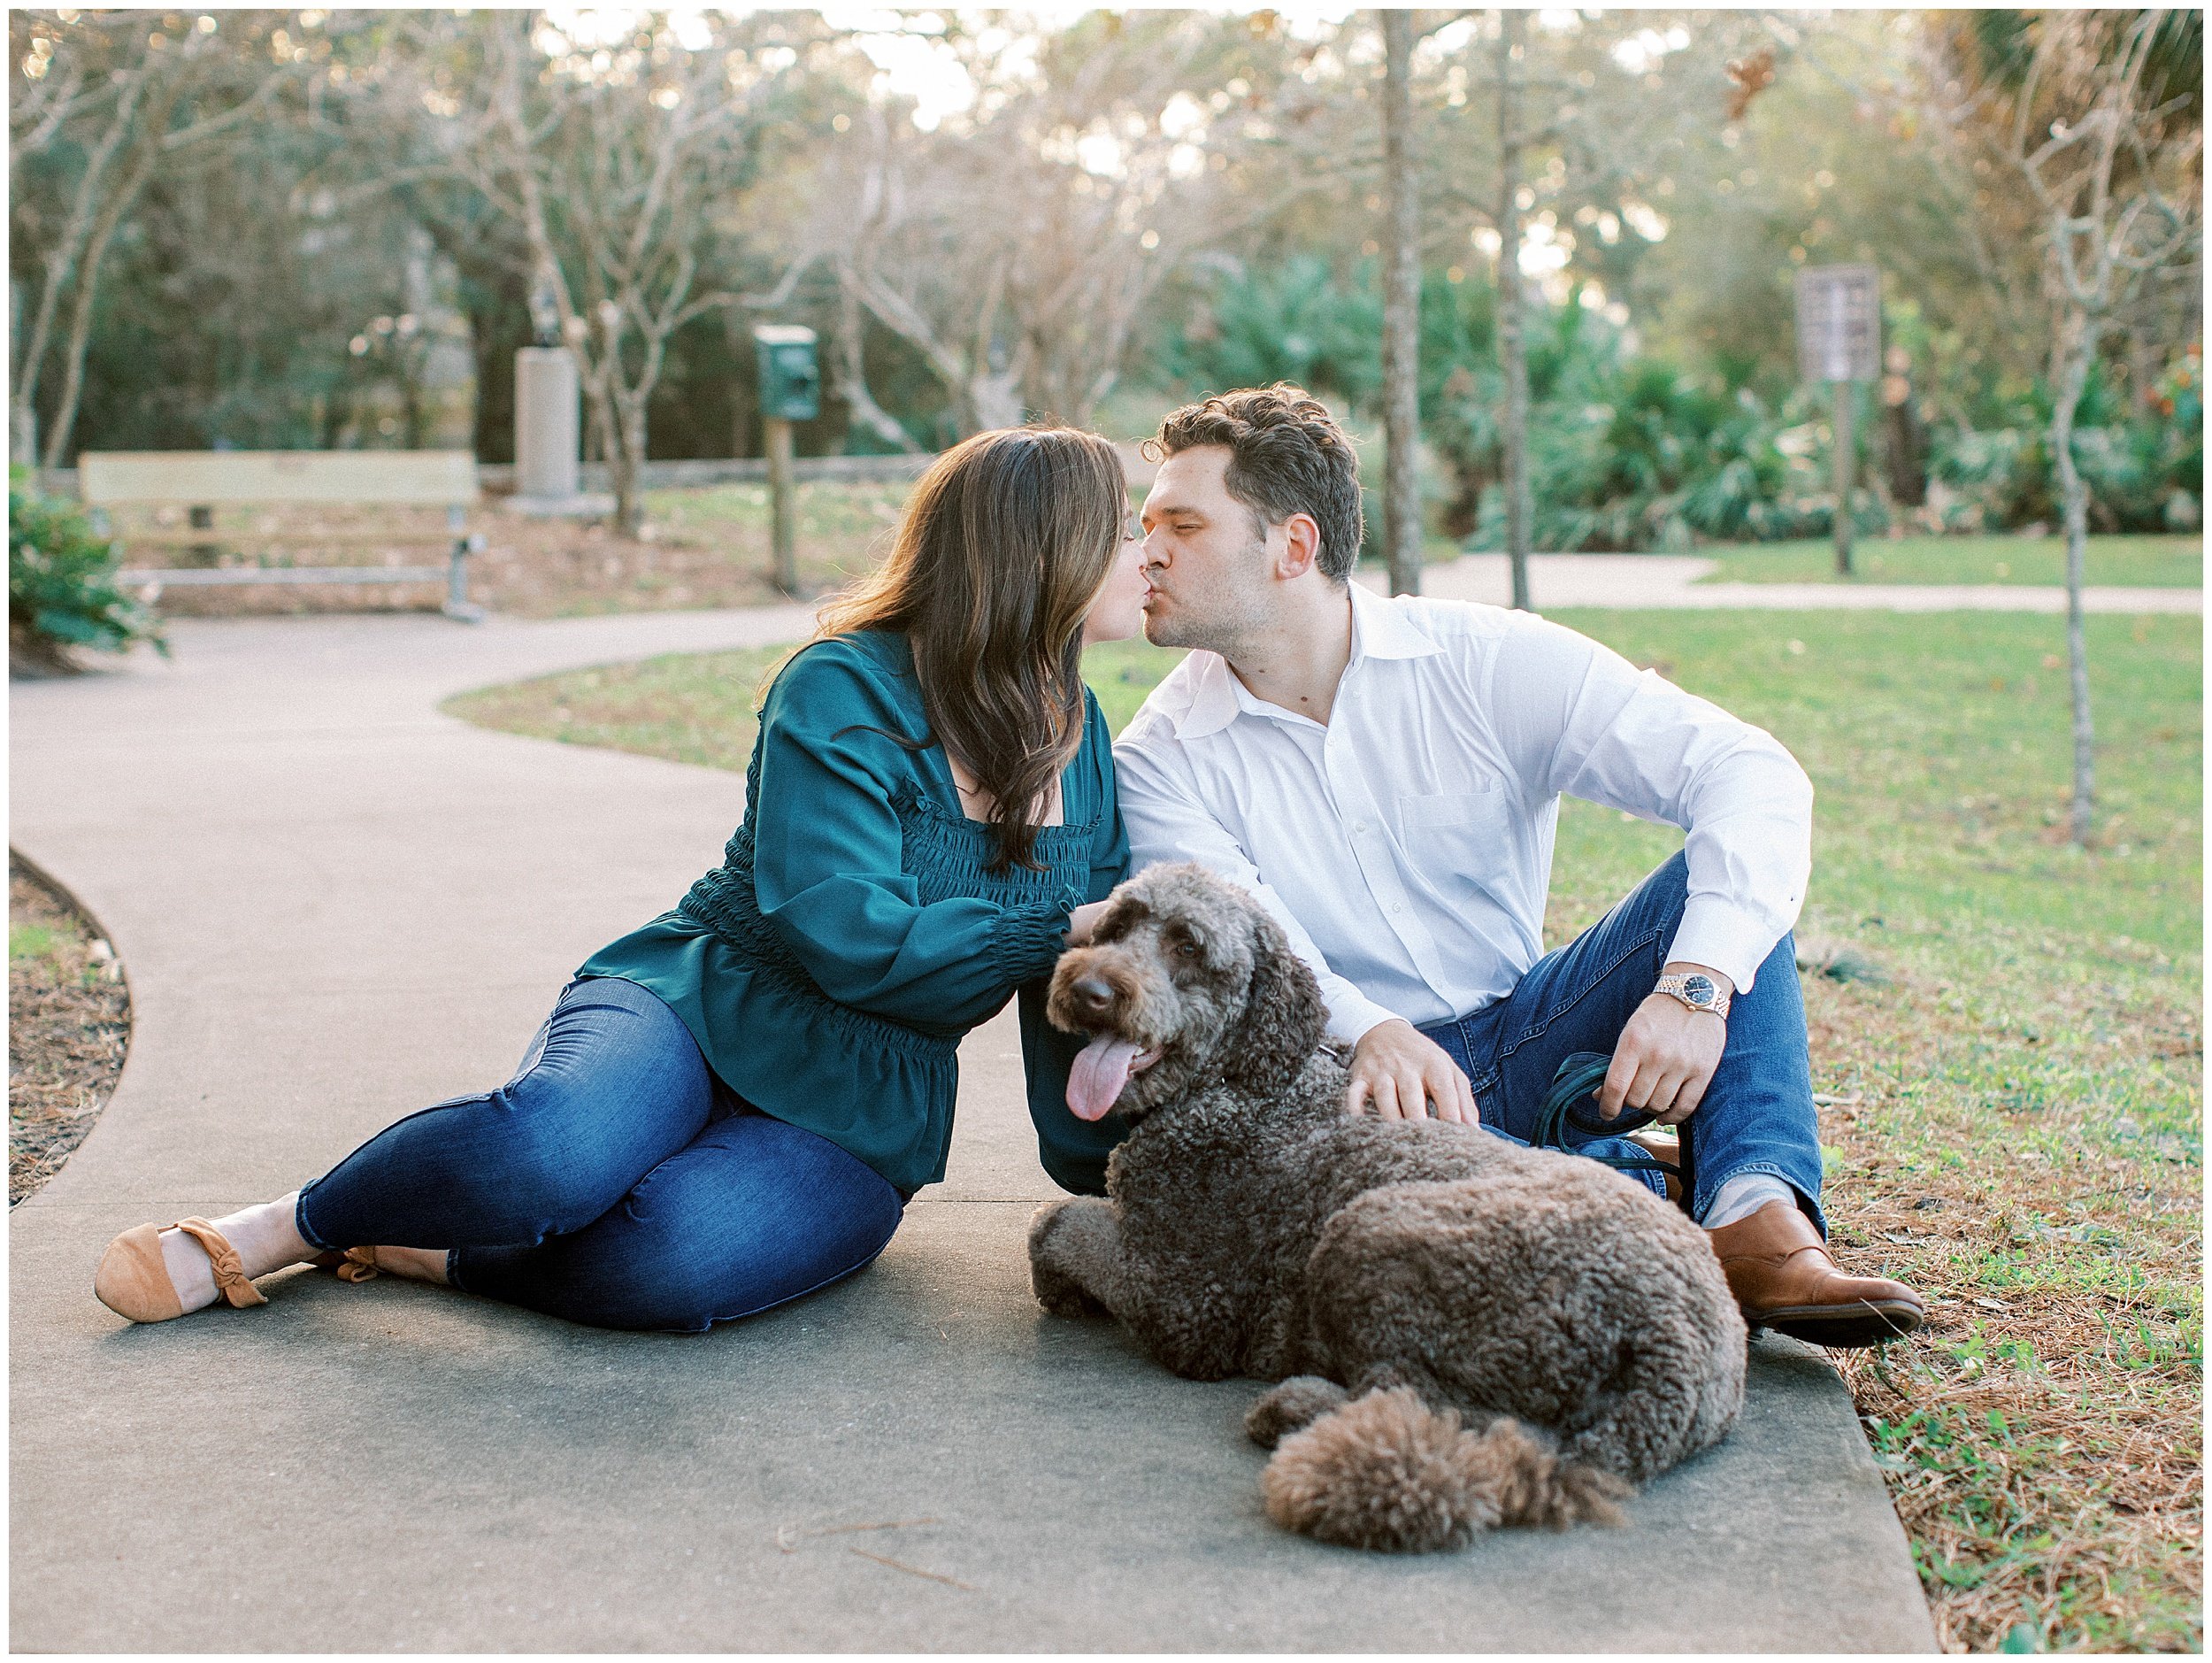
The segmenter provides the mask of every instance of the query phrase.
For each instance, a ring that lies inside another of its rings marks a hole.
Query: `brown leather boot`
[[[1926,1313],[1918,1295],[1904,1284],[1888,1279],[1847,1275],[1839,1269],[1816,1228],[1793,1201],[1775,1201],[1740,1220],[1709,1232],[1730,1287],[1747,1322],[1829,1348],[1859,1348],[1877,1345],[1909,1333],[1923,1323]]]
[[[1663,1175],[1667,1199],[1678,1206],[1686,1205],[1680,1171],[1680,1145],[1678,1138],[1659,1136],[1648,1127],[1623,1135],[1624,1140],[1669,1169]]]

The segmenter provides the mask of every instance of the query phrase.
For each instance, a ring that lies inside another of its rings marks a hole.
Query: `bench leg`
[[[481,543],[480,538],[465,536],[456,539],[450,556],[448,596],[442,610],[444,615],[457,621],[473,623],[482,621],[486,615],[484,608],[470,602],[467,593],[466,560],[473,547]]]

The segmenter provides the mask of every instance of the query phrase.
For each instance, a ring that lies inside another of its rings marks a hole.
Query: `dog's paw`
[[[1032,1264],[1033,1290],[1041,1307],[1051,1315],[1075,1318],[1094,1317],[1108,1314],[1106,1307],[1070,1277],[1048,1266]]]
[[[1085,1317],[1106,1314],[1106,1307],[1054,1260],[1049,1245],[1071,1204],[1064,1201],[1046,1205],[1033,1216],[1028,1236],[1033,1290],[1041,1305],[1050,1314],[1069,1317]]]
[[[1317,1375],[1298,1375],[1284,1380],[1256,1401],[1244,1418],[1248,1436],[1263,1448],[1272,1449],[1285,1437],[1299,1431],[1324,1415],[1345,1405],[1348,1396],[1340,1385]]]

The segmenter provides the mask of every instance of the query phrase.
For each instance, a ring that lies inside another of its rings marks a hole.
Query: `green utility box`
[[[802,326],[761,325],[753,328],[757,364],[760,412],[764,420],[791,421],[811,420],[819,414],[820,384],[816,331]]]

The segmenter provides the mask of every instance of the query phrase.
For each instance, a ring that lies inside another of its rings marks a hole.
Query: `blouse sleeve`
[[[1007,907],[982,898],[955,898],[923,905],[915,881],[902,871],[902,835],[894,797],[911,776],[910,755],[892,735],[905,735],[901,716],[853,646],[830,641],[803,652],[776,681],[762,713],[757,802],[754,809],[757,897],[762,915],[827,996],[841,1003],[898,1021],[968,1027],[988,1018],[1016,987],[1048,972],[1064,947],[1068,916],[1079,899],[1071,884],[1050,903]]]

